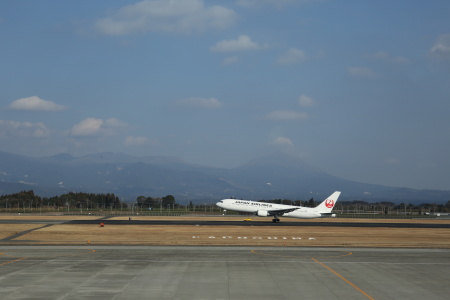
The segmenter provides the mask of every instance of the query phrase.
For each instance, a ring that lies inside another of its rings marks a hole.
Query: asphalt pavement
[[[183,226],[190,225],[215,226],[309,226],[332,227],[375,227],[380,228],[384,227],[397,228],[450,228],[450,223],[442,224],[420,223],[398,223],[394,221],[389,223],[367,222],[307,222],[309,221],[295,222],[284,221],[273,223],[270,218],[266,221],[213,221],[191,220],[112,220],[108,219],[98,220],[71,220],[63,223],[66,224],[97,224],[102,223],[112,225],[179,225]]]
[[[278,248],[266,247],[257,249],[246,247],[205,247],[111,246],[0,246],[0,299],[96,299],[247,299],[375,299],[448,299],[450,292],[448,281],[450,277],[450,249],[366,249],[322,248]]]

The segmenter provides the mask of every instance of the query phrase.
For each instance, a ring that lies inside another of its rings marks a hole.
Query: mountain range
[[[283,199],[297,200],[322,199],[336,190],[342,191],[341,200],[361,200],[369,202],[420,203],[445,203],[450,200],[450,191],[430,190],[421,190],[362,183],[344,179],[331,175],[312,166],[297,158],[279,152],[252,160],[236,168],[216,168],[192,164],[175,157],[163,156],[138,157],[119,153],[100,153],[77,157],[65,153],[47,157],[29,157],[0,151],[0,195],[13,193],[24,190],[32,190],[40,196],[48,197],[71,192],[102,193],[113,193],[127,201],[134,201],[138,196],[157,197],[168,195],[174,195],[178,203],[210,203],[219,199],[231,197],[256,200]]]

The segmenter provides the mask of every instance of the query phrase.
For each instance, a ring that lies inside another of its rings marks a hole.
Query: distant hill
[[[361,183],[340,178],[329,174],[296,158],[280,153],[254,159],[239,167],[231,169],[215,168],[187,163],[175,157],[159,156],[138,157],[119,153],[100,153],[79,157],[64,153],[48,157],[36,158],[17,155],[0,151],[0,194],[8,194],[31,189],[41,196],[53,196],[69,192],[114,193],[125,200],[133,201],[139,196],[163,196],[173,194],[179,203],[191,201],[199,203],[210,202],[231,196],[257,200],[278,198],[296,200],[307,200],[312,197],[319,200],[338,190],[342,191],[341,200],[362,200],[370,202],[390,201],[396,203],[421,203],[425,202],[444,203],[450,200],[450,191],[408,189]]]

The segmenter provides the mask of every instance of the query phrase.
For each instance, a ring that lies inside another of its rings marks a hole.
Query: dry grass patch
[[[198,226],[188,225],[184,226],[176,225],[106,225],[102,227],[95,225],[66,225],[62,224],[40,229],[20,237],[16,240],[33,241],[44,244],[84,244],[88,243],[95,244],[176,245],[198,245],[231,246],[241,245],[254,247],[263,246],[319,246],[372,247],[433,247],[450,248],[450,231],[446,229],[439,229],[383,228],[358,228],[336,227],[301,227],[253,226]]]
[[[435,247],[450,248],[450,229],[407,228],[340,227],[336,226],[267,226],[261,226],[167,225],[109,225],[105,219],[105,227],[99,227],[101,216],[67,216],[9,215],[0,217],[4,220],[14,220],[13,224],[1,224],[0,240],[26,230],[37,229],[25,235],[18,237],[13,241],[37,244],[85,244],[89,243],[95,244],[186,245],[206,245],[229,246],[239,245],[252,246],[348,246],[363,247]],[[320,219],[307,220],[283,218],[281,222],[336,223],[347,223],[351,222],[370,223],[396,223],[449,224],[450,220],[422,219]],[[244,216],[132,216],[133,221],[145,220],[228,221],[243,221]],[[39,229],[44,224],[15,224],[22,220],[26,222],[32,220],[99,220],[97,224],[88,225],[60,224]],[[270,222],[270,218],[264,218],[252,217],[253,221],[245,224],[250,225],[257,222]],[[129,216],[111,217],[110,220],[128,220]]]
[[[40,224],[11,224],[13,225],[7,224],[2,224],[0,228],[0,239],[3,239],[19,233],[23,231],[29,230],[41,227],[44,225]]]

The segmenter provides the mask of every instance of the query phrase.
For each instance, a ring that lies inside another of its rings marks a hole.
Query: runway
[[[450,249],[411,249],[301,248],[199,247],[111,246],[92,247],[68,246],[0,246],[0,298],[5,300],[22,299],[169,299],[352,299],[448,299],[450,288],[447,281],[450,276]]]
[[[393,222],[389,223],[363,222],[310,222],[306,221],[298,222],[293,222],[285,221],[273,223],[269,218],[267,222],[261,221],[254,222],[252,221],[248,222],[242,221],[213,221],[191,220],[115,220],[104,219],[100,220],[72,220],[63,223],[66,224],[99,224],[100,222],[111,225],[179,225],[184,226],[188,225],[213,226],[273,226],[277,227],[284,226],[308,226],[331,227],[375,227],[380,228],[384,227],[395,228],[450,228],[450,223],[445,224],[419,223],[399,223]]]
[[[335,222],[328,222],[325,220],[322,222],[313,222],[304,220],[298,221],[292,221],[288,218],[283,218],[281,222],[273,223],[270,218],[263,220],[252,221],[220,220],[202,220],[201,217],[196,220],[178,220],[144,219],[138,220],[134,219],[128,220],[116,220],[114,216],[92,219],[76,219],[72,220],[54,219],[35,219],[31,218],[4,219],[0,219],[0,224],[31,224],[54,225],[62,224],[73,225],[97,225],[100,223],[107,225],[168,225],[191,226],[195,225],[206,226],[259,226],[282,227],[286,226],[291,227],[303,227],[307,226],[324,227],[333,227],[386,228],[427,228],[431,229],[446,228],[450,229],[450,222],[442,223],[434,223],[422,222],[418,219],[419,222],[396,222],[394,219],[389,222],[377,222],[377,220],[364,222],[347,222],[343,221]]]

